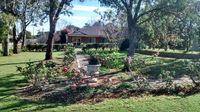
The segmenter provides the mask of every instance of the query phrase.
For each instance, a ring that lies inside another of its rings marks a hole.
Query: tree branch
[[[140,25],[146,22],[151,20],[154,16],[155,15],[151,15],[150,17],[146,19],[141,22],[137,23]]]
[[[137,18],[138,19],[143,16],[151,13],[154,12],[162,10],[162,9],[166,7],[159,7],[161,8],[156,8],[145,12],[139,15]]]
[[[135,13],[133,19],[133,21],[137,21],[138,17],[137,19],[138,16],[138,12],[139,13],[142,1],[143,0],[139,0],[135,9]]]
[[[72,0],[62,0],[60,4],[59,3],[59,7],[55,14],[54,19],[55,22],[58,18],[58,17],[62,10],[65,3],[66,2],[70,2]]]
[[[127,11],[128,9],[128,4],[123,0],[121,0],[122,3],[125,7]]]

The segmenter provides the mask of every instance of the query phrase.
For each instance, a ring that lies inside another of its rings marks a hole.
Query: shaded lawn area
[[[139,98],[120,99],[110,100],[95,104],[87,105],[72,105],[61,103],[50,103],[46,102],[36,101],[21,100],[13,91],[14,90],[21,87],[27,83],[23,80],[23,76],[16,72],[16,70],[15,66],[23,66],[25,62],[28,62],[31,58],[31,61],[36,61],[43,60],[44,58],[44,53],[37,53],[33,52],[35,53],[22,53],[14,56],[6,57],[0,57],[0,111],[2,112],[19,111],[27,112],[34,111],[41,111],[48,112],[55,111],[62,112],[60,111],[71,112],[126,112],[147,112],[151,111],[156,112],[161,112],[159,111],[166,112],[172,111],[179,112],[192,112],[199,111],[200,107],[200,96],[199,94],[186,97],[172,96],[163,96],[157,97],[147,96]],[[54,52],[54,57],[59,58],[63,57],[61,52],[56,52],[55,54]]]

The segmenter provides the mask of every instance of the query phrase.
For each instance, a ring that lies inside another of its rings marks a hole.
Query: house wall
[[[96,38],[94,39],[96,39],[96,43],[100,43],[104,42],[105,39],[101,37],[69,37],[68,39],[68,43],[72,43],[74,41],[72,40],[81,39],[81,43],[91,43],[92,39]]]

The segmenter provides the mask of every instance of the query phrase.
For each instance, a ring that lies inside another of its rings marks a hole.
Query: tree
[[[41,4],[40,5],[41,0],[0,0],[0,10],[5,13],[7,14],[11,14],[15,20],[15,22],[21,22],[21,32],[17,39],[16,32],[16,26],[14,23],[13,30],[13,53],[18,53],[18,43],[22,38],[22,44],[21,48],[24,48],[26,36],[26,29],[29,24],[35,20],[33,19],[37,17],[37,14],[40,8]]]
[[[171,8],[179,1],[171,0],[156,0],[158,1],[150,0],[99,0],[102,4],[103,5],[111,7],[115,9],[119,12],[123,11],[124,13],[125,11],[126,15],[128,27],[129,40],[130,44],[129,49],[128,56],[134,56],[134,51],[136,43],[137,37],[137,27],[142,23],[143,23],[152,18],[153,17],[149,16],[150,17],[144,20],[140,19],[148,15],[165,10],[169,10],[170,12],[170,8]]]
[[[31,24],[31,22],[33,22],[36,17],[37,19],[37,13],[38,13],[40,8],[41,8],[40,0],[21,0],[23,1],[19,1],[20,7],[21,7],[20,16],[19,18],[21,22],[22,32],[21,34],[22,38],[21,36],[22,40],[21,49],[22,49],[25,47],[26,33],[27,35],[26,30],[27,26]]]
[[[42,21],[48,16],[49,21],[50,29],[47,42],[48,46],[47,44],[47,49],[46,53],[45,60],[49,60],[52,59],[53,46],[54,42],[53,41],[56,25],[57,22],[59,18],[60,13],[61,14],[67,14],[68,16],[72,14],[70,11],[70,10],[72,6],[71,2],[74,0],[44,0],[42,4],[43,4],[43,8],[42,11],[41,16],[44,16],[40,18],[42,18]],[[82,1],[84,0],[79,0]]]
[[[12,27],[13,23],[13,17],[4,13],[0,15],[0,37],[2,41],[3,52],[3,56],[8,56],[9,54],[9,38],[10,28]]]

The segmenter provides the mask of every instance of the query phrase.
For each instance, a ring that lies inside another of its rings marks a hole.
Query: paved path
[[[79,68],[84,69],[86,72],[87,70],[88,59],[84,56],[80,50],[77,50],[76,56],[78,67]]]

